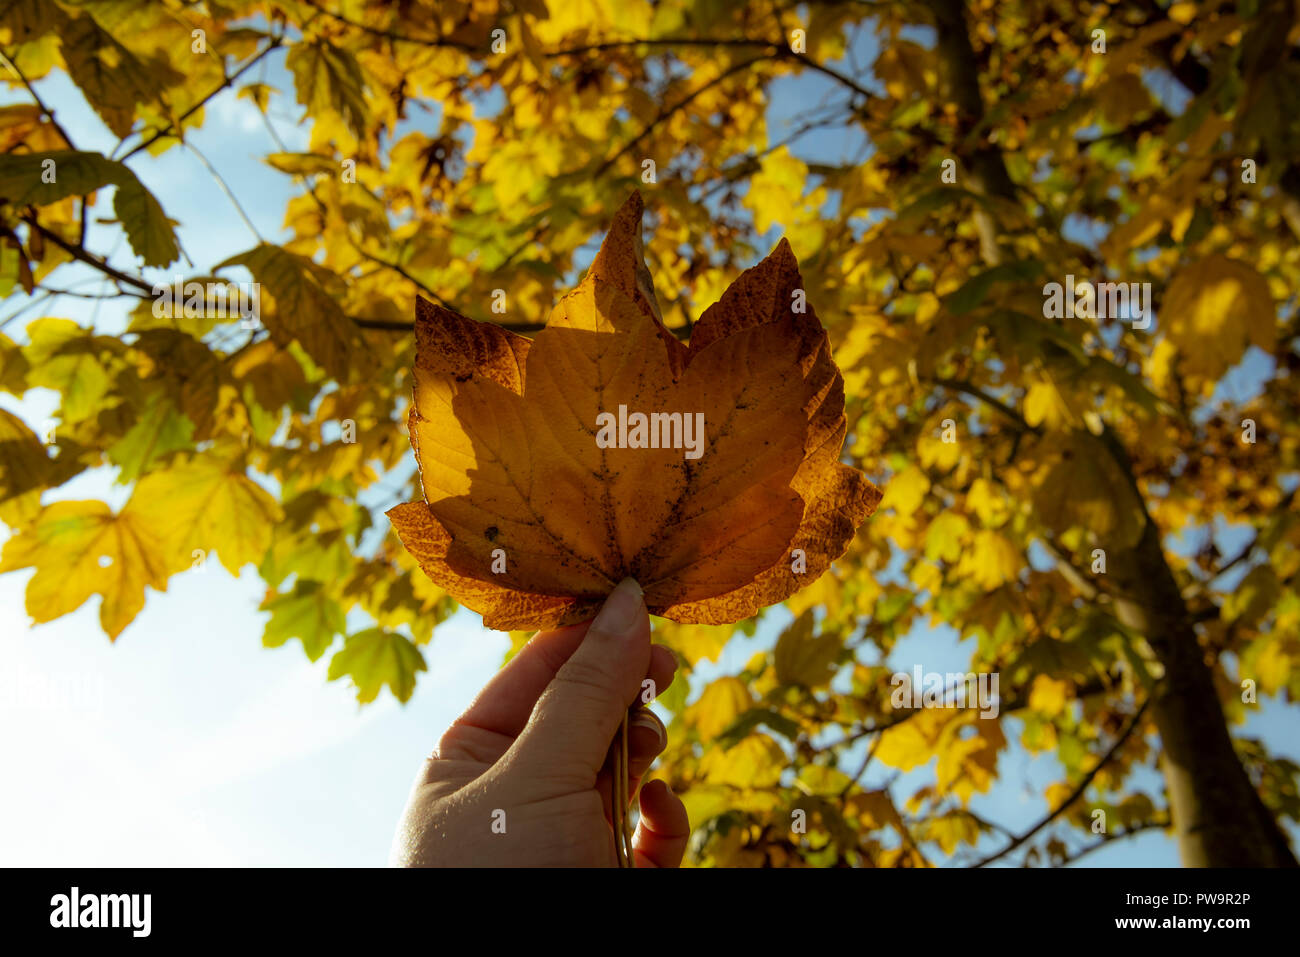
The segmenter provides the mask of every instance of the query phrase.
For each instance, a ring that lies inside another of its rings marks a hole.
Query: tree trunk
[[[1108,558],[1118,621],[1147,638],[1165,672],[1150,708],[1162,742],[1161,766],[1182,863],[1187,867],[1298,866],[1286,836],[1254,788],[1233,747],[1208,664],[1176,582],[1166,560],[1158,530],[1148,514],[1142,537],[1133,549],[1111,552]],[[977,132],[985,117],[979,86],[979,64],[970,39],[963,0],[934,0],[931,5],[937,33],[937,51],[944,68],[946,91],[959,108],[958,150],[968,170],[974,191],[1014,201],[1017,193],[998,147]],[[984,210],[975,212],[984,260],[991,266],[1002,260],[995,222]],[[1109,431],[1103,441],[1141,498],[1127,453]]]
[[[1109,554],[1109,588],[1118,621],[1145,637],[1165,672],[1151,707],[1163,746],[1160,761],[1182,864],[1188,867],[1293,867],[1298,865],[1286,836],[1259,795],[1236,754],[1220,703],[1205,649],[1200,644],[1181,592],[1165,558],[1160,531],[1142,503],[1145,526],[1136,546]],[[1141,501],[1128,453],[1113,432],[1106,430],[1101,443],[1120,467]]]
[[[1254,787],[1234,750],[1203,647],[1199,642],[1176,583],[1165,560],[1158,530],[1149,517],[1141,539],[1132,550],[1112,555],[1110,566],[1116,614],[1121,623],[1146,637],[1165,672],[1152,703],[1152,713],[1162,741],[1161,765],[1183,866],[1218,867],[1297,866],[1289,842]]]

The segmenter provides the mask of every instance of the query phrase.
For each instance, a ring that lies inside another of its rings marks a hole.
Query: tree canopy
[[[740,272],[788,238],[844,376],[848,431],[843,457],[886,490],[879,510],[825,575],[783,603],[793,622],[737,674],[690,679],[736,637],[737,628],[655,622],[684,668],[662,703],[674,716],[659,773],[689,805],[695,862],[718,865],[1063,863],[1117,838],[1158,827],[1176,836],[1184,864],[1295,864],[1281,821],[1300,822],[1299,767],[1240,729],[1261,698],[1300,694],[1297,283],[1300,265],[1300,13],[1286,0],[1179,2],[752,0],[207,1],[3,0],[0,45],[10,102],[0,108],[0,389],[17,397],[42,387],[60,396],[52,429],[0,408],[0,518],[11,528],[0,570],[34,569],[25,597],[33,622],[49,622],[99,595],[103,632],[115,640],[168,580],[211,562],[264,579],[267,646],[293,641],[372,701],[386,685],[402,701],[417,691],[423,646],[456,607],[390,533],[383,509],[420,496],[407,434],[416,297],[528,336],[539,330],[631,190],[647,205],[645,250],[666,325],[679,340]],[[282,146],[289,109],[310,127],[306,147],[263,156],[294,185],[280,242],[252,231],[248,249],[221,262],[191,263],[157,194],[160,157],[187,149],[212,172],[214,216],[246,218],[239,187],[189,141],[217,98],[246,99]],[[1000,675],[1000,713],[895,704],[896,644],[926,627],[951,628],[975,671]],[[1015,748],[1059,760],[1044,819],[1009,828],[971,810]],[[107,153],[80,148],[41,80],[64,74],[119,143]],[[122,508],[60,494],[64,483],[99,468],[131,490]],[[90,327],[57,314],[64,295],[129,303]],[[774,89],[796,81],[802,104],[794,123],[770,123]],[[850,146],[839,161],[805,148],[830,136]],[[230,290],[258,287],[256,315]],[[881,765],[899,772],[884,785],[863,783]],[[64,275],[97,279],[69,290]]]

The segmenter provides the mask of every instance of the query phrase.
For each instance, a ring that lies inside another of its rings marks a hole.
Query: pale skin
[[[617,866],[611,822],[611,745],[630,706],[641,704],[647,678],[656,694],[671,683],[676,665],[670,651],[651,644],[649,619],[639,586],[629,578],[617,586],[594,621],[537,634],[484,688],[466,712],[448,729],[421,771],[398,826],[391,862],[402,866]],[[685,807],[663,781],[649,781],[639,794],[640,820],[632,842],[638,867],[679,867],[690,832]],[[646,709],[629,728],[629,795],[667,743],[663,725]]]

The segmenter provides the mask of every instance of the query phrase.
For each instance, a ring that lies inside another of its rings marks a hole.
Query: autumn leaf
[[[145,187],[129,167],[92,152],[64,150],[38,154],[7,154],[0,157],[0,196],[13,205],[48,205],[69,196],[85,195],[109,185],[115,185],[114,210],[132,248],[147,266],[167,266],[179,256],[179,249],[173,228],[156,197]]]
[[[35,523],[5,543],[0,573],[33,566],[37,569],[26,590],[26,609],[35,622],[47,622],[75,610],[94,594],[101,595],[100,621],[109,638],[116,638],[144,606],[146,585],[162,591],[166,588],[167,570],[162,559],[160,526],[129,505],[116,515],[103,501],[67,501],[54,503],[44,509]]]
[[[1182,354],[1188,372],[1217,377],[1241,359],[1249,345],[1270,351],[1274,343],[1275,308],[1266,280],[1248,264],[1219,255],[1211,255],[1186,267],[1173,278],[1165,296],[1162,312],[1168,322],[1168,336]]]
[[[271,244],[263,243],[253,249],[224,261],[217,268],[235,265],[244,266],[274,299],[275,309],[261,317],[277,342],[286,345],[295,338],[307,353],[328,372],[345,380],[351,370],[366,369],[371,359],[370,350],[359,330],[344,313],[337,300],[338,278],[306,258]]]
[[[411,641],[402,635],[380,628],[372,628],[348,637],[343,648],[334,655],[329,666],[328,678],[333,681],[348,676],[356,687],[358,701],[363,704],[374,700],[383,686],[387,685],[398,700],[404,702],[409,699],[414,689],[416,672],[427,670],[423,655]]]
[[[321,657],[337,635],[345,631],[346,621],[342,608],[320,582],[298,579],[290,592],[282,594],[272,593],[262,604],[260,610],[272,612],[263,632],[263,644],[267,647],[280,647],[293,638],[299,639],[309,659],[315,661]]]
[[[814,623],[813,616],[810,610],[800,615],[778,638],[774,651],[774,661],[777,679],[780,684],[790,684],[813,688],[828,684],[833,674],[831,667],[838,657],[841,649],[841,642],[838,635],[824,631],[820,635],[813,636]]]
[[[416,379],[409,431],[420,465],[425,500],[395,507],[388,513],[399,536],[431,578],[495,628],[545,627],[589,618],[617,582],[628,575],[642,583],[649,611],[680,622],[736,622],[812,583],[843,552],[861,521],[874,510],[881,493],[859,472],[837,462],[845,431],[842,382],[820,323],[809,305],[793,254],[786,242],[732,285],[695,325],[688,349],[664,328],[640,245],[641,198],[636,194],[621,208],[584,282],[557,305],[545,329],[531,341],[425,303],[417,313]],[[680,415],[681,430],[627,440],[628,448],[603,448],[597,437],[605,417],[633,412]],[[694,454],[688,436],[703,423]]]
[[[40,491],[47,483],[53,465],[42,442],[21,420],[4,409],[0,409],[0,521],[17,527],[40,512]]]
[[[194,560],[194,551],[216,551],[224,567],[235,576],[245,564],[260,562],[270,543],[272,526],[283,518],[283,512],[275,499],[235,465],[210,456],[203,456],[161,471],[151,472],[137,483],[131,499],[134,508],[168,531],[163,545],[169,566],[177,570],[189,567]]]

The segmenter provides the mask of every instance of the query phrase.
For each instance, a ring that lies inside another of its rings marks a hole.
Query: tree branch
[[[120,158],[118,162],[123,162],[145,149],[164,137],[172,134],[174,130],[193,114],[204,107],[212,98],[233,85],[235,81],[249,69],[264,58],[269,53],[282,45],[284,38],[277,36],[272,38],[269,44],[249,60],[234,73],[224,79],[222,83],[197,102],[164,128],[157,131]]]
[[[1063,813],[1085,792],[1102,768],[1106,766],[1131,735],[1142,719],[1154,695],[1154,688],[1120,735],[1105,754],[1058,807],[1030,829],[1009,843],[1006,847],[976,862],[972,867],[981,868],[1000,859],[1022,845]]]

